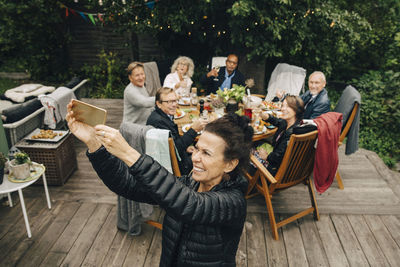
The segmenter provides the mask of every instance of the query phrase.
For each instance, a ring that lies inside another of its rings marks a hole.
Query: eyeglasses
[[[163,103],[165,102],[169,104],[174,104],[178,102],[178,100],[176,99],[174,100],[163,100],[159,102]]]
[[[238,64],[238,62],[232,61],[231,60],[227,60],[228,63],[234,64]]]

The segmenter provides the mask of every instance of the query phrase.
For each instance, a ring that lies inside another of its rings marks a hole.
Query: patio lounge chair
[[[6,134],[8,142],[9,147],[11,147],[28,134],[37,128],[41,128],[43,125],[43,121],[45,110],[44,106],[40,108],[19,120],[11,123],[7,123],[3,124]],[[74,91],[78,98],[82,94],[76,91],[81,91],[87,81],[88,80],[84,79],[72,88],[70,88]]]
[[[343,92],[334,111],[338,112],[343,114],[343,127],[339,139],[339,146],[342,145],[345,138],[348,137],[348,143],[346,143],[346,155],[353,153],[358,149],[359,120],[360,108],[361,100],[361,96],[355,88],[351,86],[347,86]],[[343,182],[339,173],[339,170],[337,170],[336,175],[336,179],[338,183],[339,188],[343,190],[344,188]]]
[[[306,74],[306,70],[300,67],[283,63],[278,63],[271,75],[268,85],[268,90],[267,95],[265,100],[270,101],[276,96],[277,91],[284,91],[288,94],[293,95],[299,95],[300,91],[304,88]]]
[[[245,174],[249,182],[246,198],[250,198],[258,194],[262,194],[265,200],[268,212],[273,238],[279,240],[278,229],[279,228],[312,212],[316,220],[319,220],[319,214],[313,186],[310,176],[312,172],[314,164],[314,156],[315,152],[314,145],[317,137],[318,131],[314,131],[304,134],[292,134],[281,164],[275,176],[272,176],[268,170],[257,159],[253,154],[250,159],[256,167],[255,175]],[[271,199],[274,193],[280,190],[286,189],[304,182],[308,188],[312,206],[294,215],[279,222],[276,222],[274,211]],[[254,188],[258,192],[250,194]]]

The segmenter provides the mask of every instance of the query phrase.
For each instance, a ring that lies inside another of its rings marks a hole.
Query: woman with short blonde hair
[[[171,68],[171,73],[167,75],[164,81],[163,87],[169,87],[175,89],[176,93],[180,96],[189,96],[192,83],[191,77],[193,76],[194,70],[194,65],[193,60],[188,57],[184,56],[179,56],[174,62]]]
[[[123,118],[123,122],[130,122],[145,125],[148,118],[154,108],[155,100],[155,96],[150,96],[148,92],[145,87],[146,76],[145,75],[143,63],[139,62],[133,62],[128,65],[127,70],[128,77],[130,82],[126,87],[124,91],[124,103]]]

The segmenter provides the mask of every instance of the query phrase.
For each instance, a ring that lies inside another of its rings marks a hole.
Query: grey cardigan
[[[147,119],[154,108],[155,102],[155,96],[150,96],[145,87],[137,87],[131,83],[125,88],[124,95],[124,103],[123,118],[123,122],[130,122],[140,124],[145,126]]]

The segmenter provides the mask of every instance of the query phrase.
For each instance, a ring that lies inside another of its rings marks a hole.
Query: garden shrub
[[[127,63],[122,62],[117,53],[111,52],[106,52],[103,50],[99,55],[99,63],[95,65],[85,65],[81,70],[83,77],[88,77],[93,91],[90,92],[90,97],[97,98],[123,98],[123,93],[126,86],[129,82],[127,75],[125,70]]]
[[[24,0],[16,1],[0,0],[0,70],[9,72],[14,71],[23,71],[28,70],[33,80],[44,80],[53,82],[65,78],[67,70],[65,47],[69,37],[66,30],[66,25],[63,20],[63,13],[59,2],[47,0]]]
[[[360,138],[359,142],[360,146],[366,149],[375,151],[389,167],[393,167],[396,162],[400,160],[400,96],[399,92],[400,84],[400,72],[386,71],[371,71],[354,80],[350,83],[358,89],[362,97],[360,124]]]

